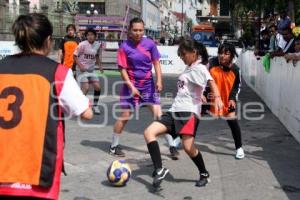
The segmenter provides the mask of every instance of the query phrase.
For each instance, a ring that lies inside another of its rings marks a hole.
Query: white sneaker
[[[99,115],[100,115],[101,111],[100,113],[100,110],[98,106],[93,106],[93,110],[94,114]]]
[[[235,157],[237,159],[243,159],[245,156],[244,151],[241,146],[239,149],[237,149]]]

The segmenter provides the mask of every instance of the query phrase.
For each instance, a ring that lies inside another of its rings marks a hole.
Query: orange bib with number
[[[5,183],[12,183],[19,182],[34,185],[38,185],[40,180],[46,130],[47,120],[49,109],[50,90],[51,86],[48,80],[42,76],[35,74],[0,74],[0,182]]]

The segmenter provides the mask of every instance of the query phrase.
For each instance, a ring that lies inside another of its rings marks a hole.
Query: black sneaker
[[[120,146],[121,145],[118,145],[114,147],[110,147],[109,152],[110,154],[116,156],[121,157],[125,157],[125,154],[122,150]]]
[[[160,169],[156,169],[153,174],[155,174],[153,180],[153,186],[154,188],[158,188],[160,185],[162,181],[168,173],[169,171],[169,169],[165,168],[158,168]]]
[[[170,155],[173,161],[174,160],[178,160],[179,153],[176,148],[177,147],[171,146],[170,145],[169,152],[170,150]]]
[[[200,173],[200,177],[198,181],[197,180],[195,186],[199,187],[203,187],[204,186],[211,181],[209,179],[209,174],[208,172],[206,173]]]

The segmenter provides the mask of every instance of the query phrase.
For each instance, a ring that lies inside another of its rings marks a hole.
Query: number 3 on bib
[[[0,112],[0,128],[7,129],[11,129],[17,126],[20,122],[22,118],[22,112],[20,108],[24,100],[24,95],[22,91],[22,90],[17,87],[7,87],[0,91],[0,103],[3,102],[4,102],[5,105],[7,103],[7,110],[4,110],[4,112],[10,112],[12,113],[12,117],[11,118],[7,120],[3,115],[2,117]],[[6,101],[9,100],[10,95],[11,96],[14,96],[15,98],[13,102],[8,102]]]

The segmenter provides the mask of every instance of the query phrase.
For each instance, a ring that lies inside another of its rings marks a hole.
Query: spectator
[[[290,28],[291,24],[291,20],[287,15],[286,11],[283,11],[280,15],[280,16],[279,20],[277,24],[278,32],[282,34],[284,29],[289,28]]]
[[[292,31],[292,29],[288,27],[288,28],[283,29],[282,32],[283,39],[286,41],[286,46],[285,44],[284,48],[278,48],[280,49],[276,51],[271,53],[271,58],[278,56],[283,56],[287,53],[293,53],[295,52],[294,45],[294,37]]]
[[[283,49],[286,44],[286,41],[284,40],[282,35],[278,33],[277,28],[278,27],[274,24],[272,24],[269,28],[269,30],[271,34],[270,43],[270,47],[269,45],[270,52],[277,51],[279,47],[280,48]]]
[[[289,53],[285,55],[285,58],[287,62],[292,61],[294,66],[296,66],[296,64],[300,59],[300,36],[298,36],[295,40],[294,45],[295,53]]]
[[[269,52],[270,41],[270,37],[269,32],[267,29],[263,29],[265,30],[261,31],[262,38],[259,43],[259,47],[254,53],[257,57],[257,55],[259,56],[263,56],[268,52]]]

